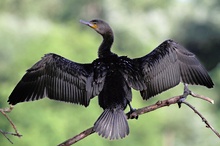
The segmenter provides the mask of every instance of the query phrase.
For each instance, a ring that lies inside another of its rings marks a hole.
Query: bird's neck
[[[100,58],[107,57],[113,54],[111,51],[111,47],[113,43],[114,39],[113,34],[111,33],[109,34],[103,35],[103,40],[99,48],[98,53],[98,57]]]

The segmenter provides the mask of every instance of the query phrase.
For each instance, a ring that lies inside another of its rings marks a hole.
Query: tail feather
[[[105,138],[109,138],[111,140],[123,138],[129,134],[129,129],[126,116],[125,115],[123,111],[124,110],[118,109],[105,109],[104,112],[103,112],[95,123],[94,126],[94,131],[98,133],[101,136]]]

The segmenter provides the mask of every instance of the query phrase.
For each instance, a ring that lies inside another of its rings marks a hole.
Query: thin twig
[[[196,108],[192,106],[192,105],[185,101],[181,102],[183,103],[189,107],[200,117],[201,117],[202,121],[205,123],[207,128],[210,128],[220,139],[220,134],[211,126],[207,120],[199,111],[195,109]]]
[[[5,138],[12,144],[14,143],[7,137],[7,133],[8,135],[9,133],[4,131],[0,129],[0,131]]]
[[[12,126],[15,131],[16,134],[13,135],[16,136],[21,137],[23,135],[19,134],[19,133],[15,125],[12,121],[7,115],[4,111],[6,110],[5,109],[2,110],[1,108],[0,112],[5,116]],[[8,110],[5,111],[7,111],[8,113]]]
[[[208,97],[201,95],[191,92],[190,91],[190,95],[196,98],[197,98],[207,101],[212,104],[214,104],[214,100]]]
[[[7,115],[5,112],[11,112],[11,111],[13,108],[13,106],[8,107],[10,108],[0,109],[0,111],[2,114],[3,115],[4,115],[9,122],[13,128],[15,132],[16,133],[7,132],[0,130],[1,133],[7,138],[10,143],[12,143],[12,141],[5,135],[8,134],[6,135],[11,135],[19,137],[23,136],[20,134],[19,133],[15,125],[12,121]]]
[[[1,111],[9,113],[14,109],[14,106],[12,105],[11,104],[9,108],[0,109]]]

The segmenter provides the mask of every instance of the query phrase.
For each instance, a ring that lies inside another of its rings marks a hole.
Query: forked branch
[[[4,131],[0,129],[0,133],[2,133],[9,142],[13,144],[13,143],[7,136],[7,135],[11,135],[19,137],[23,136],[20,134],[19,133],[15,125],[12,121],[7,115],[6,112],[11,112],[11,111],[13,108],[13,106],[9,106],[11,107],[4,109],[0,109],[0,111],[5,117],[9,122],[13,128],[15,132],[16,133],[8,132]]]
[[[182,99],[182,95],[179,95],[165,100],[159,101],[152,105],[146,107],[140,108],[136,110],[132,113],[128,113],[126,114],[128,119],[131,119],[138,116],[155,110],[160,108],[174,104],[179,103],[180,99]],[[69,146],[77,142],[94,133],[93,127],[91,127],[89,128],[77,135],[69,139],[58,145],[59,146]],[[204,117],[204,116],[197,111],[193,106],[188,103],[187,103],[184,101],[181,102],[187,105],[201,117],[201,118],[205,123],[207,128],[210,128],[220,139],[220,137],[219,133],[215,130],[214,129]],[[194,97],[199,98],[211,103],[213,103],[215,102],[211,99],[207,97],[197,94],[194,93],[190,91],[188,94]]]

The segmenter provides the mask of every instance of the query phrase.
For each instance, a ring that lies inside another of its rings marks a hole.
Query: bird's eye
[[[98,22],[99,21],[95,20],[90,21],[94,24],[98,24]]]
[[[94,22],[92,23],[96,25],[97,23],[98,22]]]

